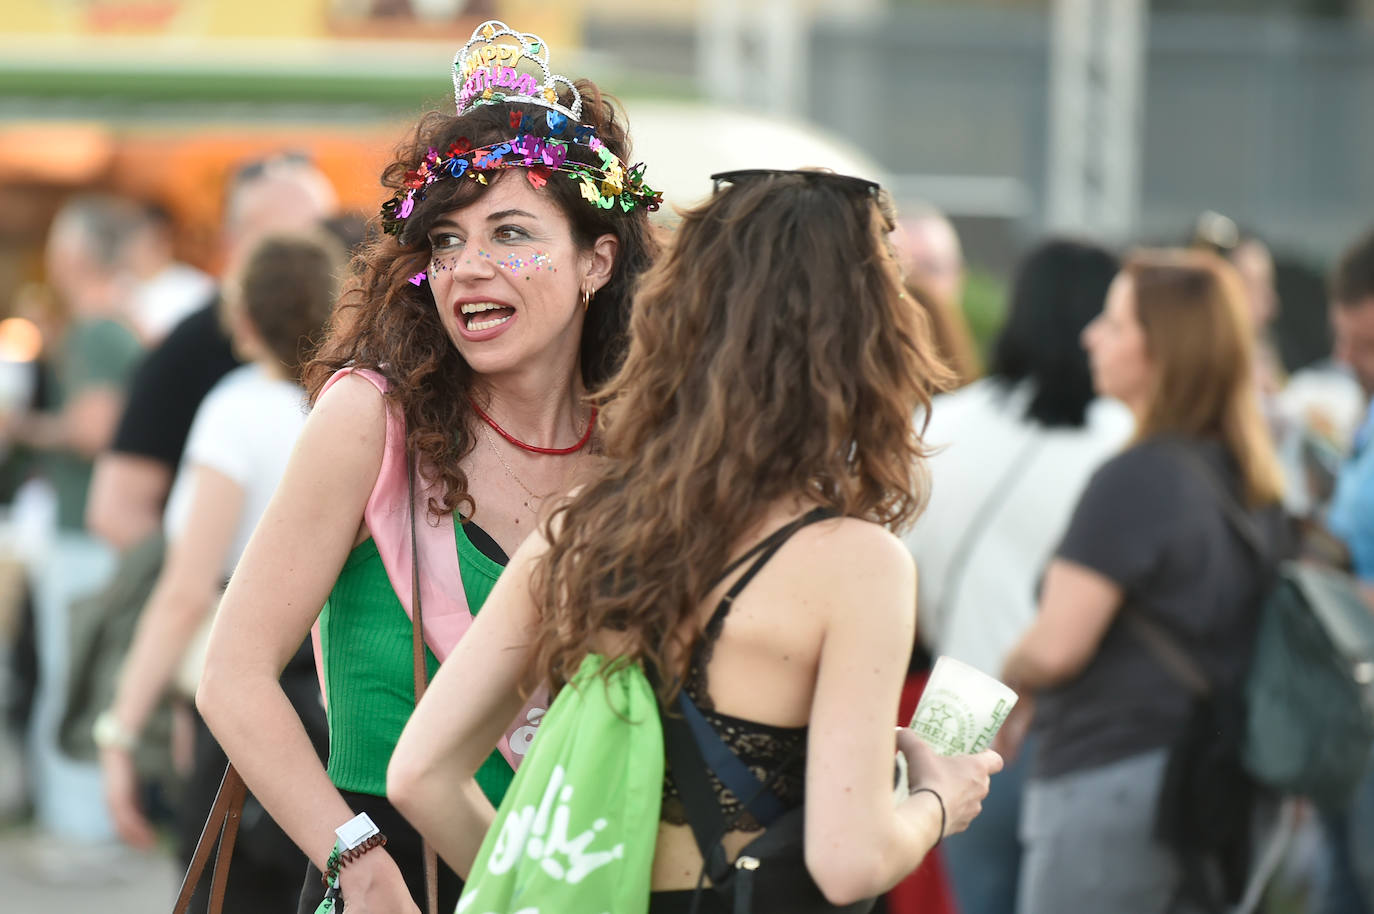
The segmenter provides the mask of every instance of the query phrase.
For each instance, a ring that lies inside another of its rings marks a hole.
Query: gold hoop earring
[[[583,288],[581,294],[584,313],[588,310],[591,299],[593,295],[592,291],[586,288]]]

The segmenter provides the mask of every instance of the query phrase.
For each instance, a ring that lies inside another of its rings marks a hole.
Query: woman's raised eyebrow
[[[488,222],[497,221],[512,217],[524,217],[532,220],[537,218],[532,214],[523,210],[513,209],[509,209],[490,214],[487,218]]]

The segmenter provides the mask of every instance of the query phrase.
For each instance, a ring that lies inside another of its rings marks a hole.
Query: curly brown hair
[[[579,491],[554,511],[545,530],[551,542],[535,573],[533,589],[541,614],[530,673],[559,688],[577,669],[599,631],[625,632],[625,650],[608,668],[639,660],[673,678],[668,663],[685,663],[684,633],[697,630],[691,620],[739,541],[771,504],[795,495],[847,515],[898,528],[917,514],[925,498],[924,449],[915,415],[929,409],[931,391],[950,378],[934,349],[926,317],[905,295],[886,235],[893,228],[890,206],[813,173],[787,173],[728,187],[687,213],[668,252],[645,276],[632,313],[629,353],[621,371],[599,392],[606,457]]]
[[[427,268],[430,258],[428,231],[441,215],[468,206],[488,191],[490,185],[464,180],[443,180],[428,186],[426,199],[417,202],[400,235],[381,235],[364,247],[353,262],[358,276],[341,298],[329,334],[304,375],[312,403],[334,371],[349,365],[376,369],[389,380],[387,399],[404,413],[408,447],[417,454],[442,495],[430,500],[430,510],[435,516],[455,511],[470,514],[475,507],[460,462],[474,447],[469,396],[474,374],[443,329],[428,283],[415,286],[409,279]],[[601,209],[582,200],[578,183],[556,174],[543,188],[568,219],[577,246],[588,249],[604,233],[615,236],[620,244],[611,278],[595,297],[584,319],[580,357],[582,379],[588,390],[597,387],[613,373],[623,359],[630,298],[635,281],[656,255],[658,246],[644,210]],[[479,147],[512,139],[511,112],[524,112],[527,123],[543,123],[547,109],[531,104],[502,103],[479,106],[460,116],[434,112],[424,115],[381,176],[384,187],[399,191],[407,172],[415,170],[431,149],[446,150],[462,137]],[[583,121],[622,161],[631,162],[628,131],[618,104],[588,80],[575,83],[583,99]],[[584,146],[569,145],[569,157],[600,167],[598,155]]]

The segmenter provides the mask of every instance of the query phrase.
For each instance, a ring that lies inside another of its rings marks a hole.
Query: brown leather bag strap
[[[227,877],[246,793],[246,785],[231,763],[227,768],[185,876],[172,914],[185,914],[195,890],[200,881],[212,850],[218,845],[212,879],[208,914],[220,914],[227,884]]]
[[[226,770],[226,780],[230,780],[229,776],[232,771],[232,785],[234,792],[226,804],[225,819],[212,878],[210,903],[207,914],[221,914],[227,885],[228,874],[246,795],[246,785],[231,764]]]
[[[1156,621],[1147,617],[1136,607],[1126,604],[1120,612],[1124,623],[1176,682],[1195,695],[1204,697],[1213,693],[1213,687],[1206,671],[1197,659],[1192,656],[1176,637]]]
[[[410,529],[412,568],[411,584],[412,588],[412,624],[413,669],[415,701],[417,706],[423,696],[427,685],[427,670],[423,632],[419,570],[419,559],[416,533],[415,464],[407,453],[408,484],[410,503]],[[437,890],[437,855],[427,840],[423,844],[423,864],[426,890],[425,911],[429,914],[437,914],[438,907]]]

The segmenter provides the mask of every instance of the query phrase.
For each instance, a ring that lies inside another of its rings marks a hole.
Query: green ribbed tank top
[[[388,762],[414,706],[412,623],[391,585],[374,541],[370,538],[351,550],[320,616],[320,632],[328,708],[330,750],[327,770],[333,784],[340,789],[384,797]],[[471,612],[477,615],[504,568],[472,545],[461,523],[455,519],[455,536],[464,590]],[[515,774],[506,759],[495,750],[476,773],[476,781],[492,804],[498,807]],[[436,658],[425,649],[431,678],[439,667]]]

